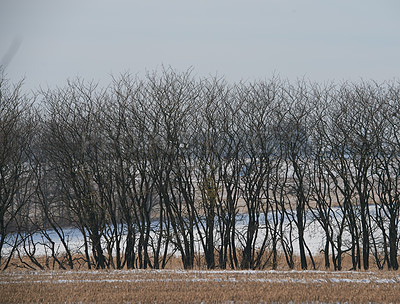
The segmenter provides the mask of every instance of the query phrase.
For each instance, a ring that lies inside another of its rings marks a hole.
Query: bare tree
[[[47,126],[45,135],[43,139],[43,148],[46,152],[49,163],[56,172],[58,177],[62,183],[61,187],[64,194],[63,198],[74,215],[84,238],[85,254],[89,269],[91,265],[87,237],[90,239],[94,262],[96,268],[106,268],[106,262],[101,241],[105,226],[105,209],[99,187],[103,186],[98,183],[95,170],[97,158],[102,142],[99,137],[96,110],[98,100],[102,98],[103,92],[96,93],[96,85],[92,83],[86,84],[82,81],[70,82],[66,88],[55,91],[43,92],[44,98],[44,105],[47,109],[46,120]]]
[[[29,147],[33,134],[33,122],[30,112],[32,101],[29,97],[23,94],[21,90],[22,86],[22,81],[14,85],[10,84],[6,78],[2,70],[0,70],[0,175],[0,267],[4,269],[8,266],[11,257],[16,245],[15,233],[18,232],[18,226],[15,221],[19,215],[23,219],[22,211],[29,212],[29,210],[23,209],[28,200],[32,192],[29,186],[31,176],[29,168],[29,157],[28,153]],[[11,246],[11,251],[5,257],[4,244]]]
[[[275,169],[276,161],[276,148],[273,131],[274,117],[277,100],[277,92],[279,84],[278,84],[275,78],[269,82],[262,82],[246,86],[242,85],[238,89],[237,95],[241,103],[241,124],[239,127],[242,138],[244,142],[244,148],[240,158],[241,164],[240,180],[239,185],[242,197],[245,203],[248,219],[244,241],[244,245],[241,264],[241,268],[245,269],[252,268],[262,268],[265,263],[263,260],[266,252],[270,233],[273,234],[270,230],[271,226],[268,222],[270,217],[269,213],[273,208],[270,203],[272,198],[271,186],[273,183],[273,173]]]

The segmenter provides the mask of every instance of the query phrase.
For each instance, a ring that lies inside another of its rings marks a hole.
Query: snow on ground
[[[324,249],[325,237],[324,231],[320,224],[312,218],[311,212],[306,213],[307,223],[304,237],[306,243],[312,254],[318,254]],[[68,246],[73,253],[83,254],[83,246],[84,242],[82,232],[75,228],[68,228],[63,230]],[[51,243],[42,232],[33,233],[30,239],[30,245],[25,247],[35,250],[35,254],[39,256],[49,254],[49,247]],[[238,214],[236,223],[237,237],[237,245],[240,249],[240,242],[242,237],[245,233],[247,228],[248,214]],[[58,235],[51,229],[45,232],[55,244],[56,253],[61,254],[65,252]],[[293,222],[292,225],[292,233],[294,237],[293,242],[293,250],[295,255],[299,255],[299,246],[297,238],[297,230]],[[8,238],[2,253],[5,257],[10,252],[15,237],[11,235]],[[265,235],[265,230],[261,227],[257,236],[256,246],[260,246]],[[201,253],[202,249],[199,239],[200,239],[198,232],[195,232],[195,240],[198,240],[198,244],[195,245],[195,249]],[[343,242],[344,244],[350,240],[349,232],[345,232]],[[340,208],[333,209],[337,217],[341,217],[341,212]],[[167,249],[169,253],[180,254],[171,247]],[[264,215],[260,214],[260,221],[261,225],[265,222]],[[289,230],[289,221],[285,218],[286,232]],[[124,249],[125,235],[123,232],[122,238],[123,246],[122,250]],[[272,222],[272,215],[269,213],[267,220]],[[154,222],[153,227],[156,232],[158,223]],[[20,252],[24,253],[22,247],[23,243],[20,243]],[[216,230],[214,239],[218,239],[218,234]],[[372,206],[370,212],[375,212]],[[155,232],[153,232],[151,237],[155,237]],[[377,235],[378,239],[381,236]]]
[[[305,240],[312,253],[319,253],[324,246],[324,233],[322,227],[317,223],[313,223],[305,230]],[[73,253],[82,253],[84,241],[82,233],[78,228],[67,228],[63,230],[68,246]],[[38,232],[31,235],[29,246],[32,252],[34,244],[35,254],[39,256],[48,254],[51,243],[41,232]],[[247,214],[239,214],[236,226],[238,234],[238,246],[240,243],[240,235],[244,235],[247,228]],[[59,237],[54,230],[47,230],[46,233],[50,239],[54,242],[57,253],[61,254],[65,252]],[[6,244],[3,249],[5,257],[11,249],[14,241],[14,236],[9,236]],[[265,229],[259,229],[258,238],[256,244],[260,245],[262,243],[262,239],[265,235]],[[299,250],[298,241],[294,241],[293,244],[294,254],[299,254]],[[196,250],[202,252],[202,248],[199,241],[198,245],[195,246]],[[168,249],[169,253],[175,252],[175,254],[179,254],[172,247]],[[200,239],[198,232],[195,232],[195,241]],[[293,226],[293,233],[296,234],[296,228]],[[122,241],[125,242],[125,235],[122,235]],[[20,243],[21,252],[23,253],[22,247],[23,243]],[[217,233],[216,233],[215,239],[219,238]],[[260,221],[263,222],[263,216]],[[152,237],[154,237],[154,233],[152,233]]]
[[[190,271],[178,270],[112,270],[110,271],[42,271],[18,272],[6,272],[0,273],[0,284],[49,283],[53,284],[76,283],[128,283],[151,282],[180,282],[184,283],[193,282],[238,283],[254,282],[259,283],[285,283],[308,284],[320,284],[324,283],[337,284],[341,283],[362,284],[400,284],[400,275],[387,272],[356,272],[346,271],[340,272],[318,271],[239,271],[229,270],[217,271],[195,270]]]

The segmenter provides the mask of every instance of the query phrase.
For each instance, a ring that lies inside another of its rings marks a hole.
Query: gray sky
[[[26,88],[46,87],[65,84],[67,78],[82,77],[87,80],[95,79],[105,84],[111,82],[110,74],[116,75],[126,71],[143,76],[147,70],[159,69],[163,64],[183,71],[192,66],[197,76],[223,75],[230,81],[249,80],[270,78],[274,73],[291,80],[302,77],[321,82],[329,80],[341,81],[346,80],[373,79],[379,81],[400,77],[400,0],[394,0],[228,0],[69,0],[0,0],[0,60],[7,65],[6,73],[13,81],[25,77]]]

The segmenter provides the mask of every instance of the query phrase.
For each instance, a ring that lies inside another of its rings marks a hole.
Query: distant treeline
[[[373,262],[378,268],[398,269],[400,190],[400,87],[399,81],[344,83],[314,83],[303,80],[291,82],[276,77],[269,80],[230,84],[223,78],[197,78],[191,73],[165,69],[142,78],[125,74],[115,78],[107,88],[82,80],[68,81],[65,87],[38,91],[31,95],[24,94],[22,83],[11,84],[3,74],[0,81],[0,268],[5,269],[19,256],[21,266],[36,268],[74,268],[78,259],[90,268],[164,268],[172,255],[179,256],[186,269],[194,268],[196,254],[203,253],[207,268],[261,269],[278,267],[278,257],[283,256],[289,268],[295,268],[294,247],[299,249],[300,268],[304,269],[316,267],[313,254],[304,238],[304,232],[310,224],[321,226],[325,234],[322,253],[325,257],[325,267],[341,271],[344,256],[350,257],[353,269],[368,269]],[[78,252],[73,249],[65,232],[67,228],[80,229],[83,241]],[[38,258],[38,245],[46,247],[46,262]],[[245,214],[245,225],[237,223],[241,214]],[[32,237],[41,234],[41,242]]]

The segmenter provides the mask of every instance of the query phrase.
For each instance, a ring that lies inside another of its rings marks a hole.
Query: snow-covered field
[[[381,284],[400,284],[400,274],[396,272],[392,273],[384,272],[366,272],[344,271],[340,272],[318,271],[276,271],[272,270],[268,271],[234,270],[214,270],[210,271],[204,270],[193,270],[189,271],[183,270],[113,270],[111,271],[40,271],[18,272],[6,272],[1,274],[1,279],[0,284],[50,283],[54,284],[75,283],[99,283],[103,282],[110,283],[167,282],[180,282],[184,283],[193,282],[238,283],[252,282],[265,283],[290,283],[313,284],[324,283]]]
[[[30,236],[25,243],[20,241],[19,246],[19,252],[23,255],[25,252],[24,247],[28,249],[31,253],[34,251],[36,256],[50,255],[50,248],[54,241],[54,247],[57,255],[64,254],[64,248],[61,243],[59,236],[52,230],[47,231],[34,233]],[[307,223],[304,237],[307,245],[313,255],[318,254],[324,249],[325,241],[325,236],[323,228],[318,221],[314,220],[310,211],[306,213]],[[69,248],[73,254],[83,254],[84,239],[81,231],[77,229],[69,228],[63,230],[64,236]],[[238,214],[236,222],[236,235],[238,249],[240,247],[247,230],[248,214]],[[286,218],[285,221],[285,230],[288,236],[290,229],[293,237],[293,251],[295,255],[299,255],[299,244],[297,238],[297,230],[295,225]],[[7,256],[10,251],[15,241],[16,236],[10,235],[2,252],[3,256]],[[255,246],[260,246],[265,236],[265,227],[261,226],[259,229]],[[197,243],[194,247],[197,253],[202,253],[202,247],[200,243],[199,231],[195,231],[195,239]],[[350,234],[344,230],[343,237],[343,244],[349,243],[350,239]],[[119,228],[122,232],[122,250],[124,250],[125,242],[125,236],[124,229]],[[167,249],[170,253],[174,253],[177,257],[180,253],[171,246]],[[333,211],[339,219],[342,215],[340,208],[335,208]],[[153,227],[152,238],[157,233],[158,223],[154,222]],[[378,240],[381,236],[379,230],[376,230],[374,237]],[[264,214],[260,214],[260,224],[265,223]],[[216,224],[215,239],[218,243],[218,225]],[[369,210],[372,215],[375,211],[372,205]],[[272,215],[269,214],[267,220],[272,222]],[[103,247],[106,248],[106,243],[103,236]]]
[[[29,237],[25,243],[25,247],[29,248],[32,252],[34,246],[35,255],[40,256],[49,254],[49,248],[51,245],[51,241],[54,243],[57,253],[60,254],[64,253],[64,249],[61,243],[59,236],[52,230],[45,231],[47,236],[45,237],[42,232],[36,232]],[[324,249],[324,232],[321,226],[316,222],[315,222],[308,225],[305,234],[305,240],[310,249],[313,254],[318,254],[323,247]],[[82,254],[84,241],[83,236],[80,230],[72,228],[65,228],[63,231],[68,246],[73,253]],[[245,214],[239,214],[237,217],[236,227],[238,243],[239,245],[240,243],[241,236],[245,234],[247,227],[248,216]],[[10,235],[7,240],[3,250],[4,256],[6,256],[11,249],[15,241],[16,236]],[[261,227],[259,230],[258,237],[256,244],[261,244],[265,234],[265,230]],[[294,240],[293,245],[294,254],[299,254],[299,249],[298,242]],[[19,248],[21,253],[24,253],[23,247],[24,243],[20,242]],[[195,240],[199,240],[199,233],[195,231]],[[195,246],[196,250],[202,252],[201,246]],[[293,223],[293,234],[296,235],[297,231]],[[265,220],[262,214],[260,218],[261,223]],[[157,231],[157,222],[153,226],[155,231]],[[125,240],[125,234],[123,234],[122,239],[123,245]],[[169,248],[169,252],[174,252],[173,247]],[[218,239],[218,234],[216,230],[215,239]],[[289,224],[287,220],[285,224]],[[155,236],[153,232],[151,236]],[[104,240],[104,246],[106,242]],[[50,241],[47,237],[52,240]]]

